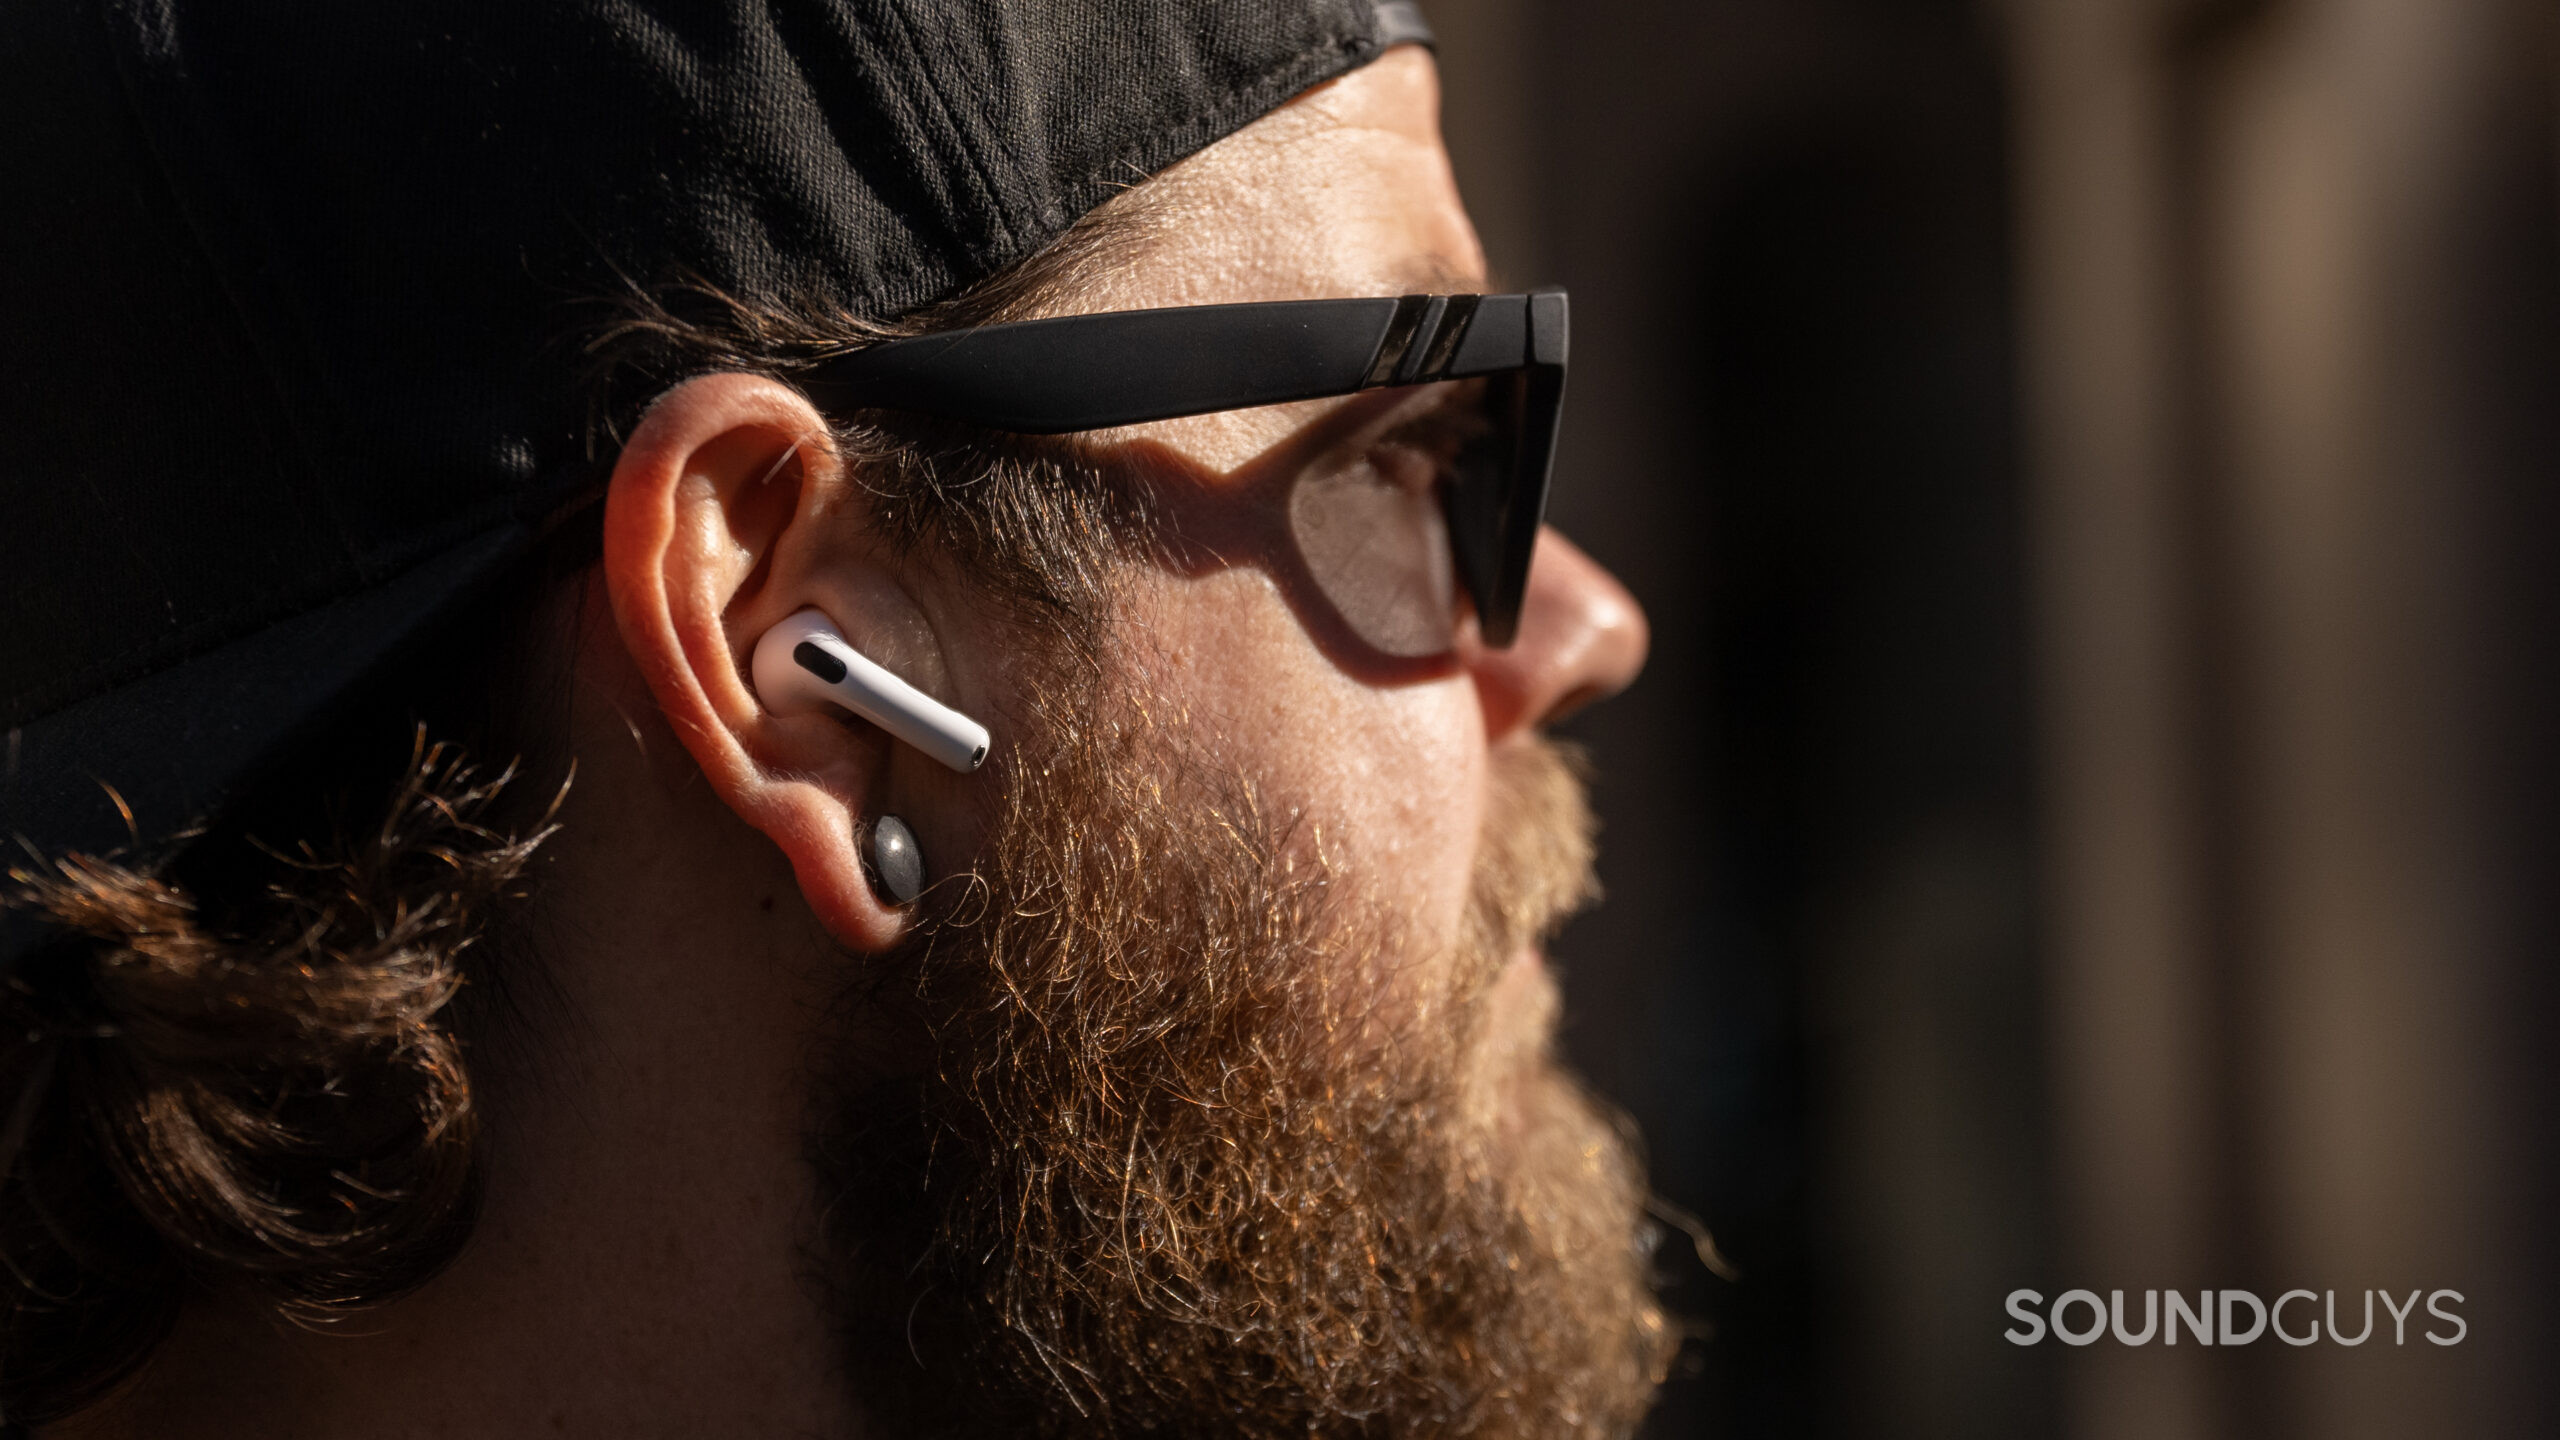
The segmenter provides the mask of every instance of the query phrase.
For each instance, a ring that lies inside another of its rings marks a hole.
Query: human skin
[[[461,1259],[418,1293],[325,1335],[286,1330],[213,1297],[197,1302],[136,1384],[59,1435],[256,1436],[860,1435],[820,1299],[802,1279],[820,1198],[803,1159],[812,1058],[853,968],[896,944],[906,917],[866,881],[854,841],[871,815],[906,819],[935,878],[968,867],[995,813],[990,776],[958,777],[868,726],[769,714],[756,703],[746,664],[763,629],[807,605],[824,609],[865,653],[1004,734],[1025,707],[1021,632],[931,559],[891,557],[866,527],[860,479],[834,463],[824,420],[786,385],[725,374],[690,380],[656,402],[619,458],[608,503],[604,565],[549,616],[574,636],[571,734],[580,769],[539,877],[538,926],[552,993],[531,1009],[541,1033],[488,1045],[472,1059],[487,1115],[487,1210]],[[1477,858],[1491,758],[1563,708],[1623,687],[1643,662],[1644,620],[1623,588],[1557,535],[1542,538],[1516,645],[1491,651],[1466,620],[1448,657],[1382,674],[1327,647],[1253,545],[1253,516],[1228,514],[1336,401],[1138,427],[1104,437],[1222,542],[1197,562],[1137,569],[1120,613],[1147,687],[1363,892],[1425,936],[1457,932]],[[1153,181],[1164,220],[1107,283],[1073,297],[1081,310],[1482,288],[1483,264],[1437,133],[1437,79],[1427,53],[1406,48],[1294,102]],[[1543,1019],[1548,981],[1529,954],[1507,970],[1495,1008]],[[881,1065],[894,1069],[912,1037],[881,1031]]]

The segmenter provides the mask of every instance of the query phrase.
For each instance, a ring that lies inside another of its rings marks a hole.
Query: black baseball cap
[[[392,5],[238,0],[53,0],[0,8],[0,187],[15,209],[0,233],[0,586],[0,831],[46,855],[159,843],[212,810],[372,666],[523,554],[597,483],[572,336],[595,299],[679,276],[749,298],[808,301],[880,319],[941,298],[1036,252],[1113,193],[1232,132],[1301,91],[1428,33],[1411,3],[1358,0],[426,0]]]

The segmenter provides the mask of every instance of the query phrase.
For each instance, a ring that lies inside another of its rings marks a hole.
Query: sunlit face
[[[1032,692],[1010,711],[1024,745],[972,890],[926,917],[892,973],[935,1040],[926,1075],[881,1077],[854,1057],[819,1132],[834,1270],[855,1369],[885,1424],[1005,1433],[1613,1435],[1641,1414],[1669,1331],[1644,1288],[1640,1182],[1612,1125],[1548,1057],[1555,996],[1535,944],[1588,891],[1588,829],[1575,781],[1533,727],[1562,706],[1624,686],[1643,657],[1642,619],[1617,584],[1560,540],[1542,547],[1515,647],[1487,651],[1430,550],[1429,460],[1443,421],[1428,395],[1386,395],[1140,426],[1095,441],[1166,522],[1164,553],[1134,565],[1112,611],[1100,684],[1025,666]],[[1088,309],[1482,288],[1482,264],[1437,136],[1430,60],[1406,50],[1302,99],[1165,176],[1171,224],[1110,286],[1077,298]],[[1355,500],[1306,496],[1308,484],[1350,486]],[[1411,617],[1439,614],[1435,641]]]
[[[1362,634],[1361,605],[1327,603],[1327,584],[1437,592],[1444,614],[1461,615],[1428,491],[1431,452],[1463,411],[1430,392],[1401,392],[1213,415],[1133,428],[1105,441],[1156,478],[1156,502],[1189,541],[1187,562],[1142,574],[1130,599],[1131,656],[1155,662],[1154,687],[1188,708],[1192,730],[1259,782],[1266,803],[1303,822],[1333,863],[1426,937],[1457,934],[1484,823],[1490,753],[1552,707],[1623,687],[1643,658],[1642,615],[1616,582],[1551,536],[1541,553],[1522,641],[1510,652],[1485,651],[1470,619],[1430,641],[1413,633],[1430,605],[1408,593],[1371,608],[1392,618],[1381,633]],[[1115,281],[1077,299],[1083,310],[1487,289],[1483,250],[1461,204],[1439,131],[1437,74],[1427,52],[1408,47],[1310,94],[1196,156],[1153,183],[1172,222]],[[1368,545],[1324,544],[1313,528],[1367,529]]]

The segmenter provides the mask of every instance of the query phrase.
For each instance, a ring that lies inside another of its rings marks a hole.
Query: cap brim
[[[530,527],[510,524],[476,535],[381,584],[0,734],[0,839],[9,849],[4,868],[70,853],[149,852],[219,808],[287,749],[368,671],[529,546]],[[20,914],[0,914],[0,970],[40,936],[39,926]]]

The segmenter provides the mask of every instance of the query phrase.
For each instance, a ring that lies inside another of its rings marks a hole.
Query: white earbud
[[[799,713],[824,704],[852,711],[957,772],[970,773],[982,764],[991,742],[984,726],[918,690],[860,653],[842,638],[824,612],[811,608],[799,611],[770,630],[759,640],[752,662],[752,678],[760,700],[777,715]]]

